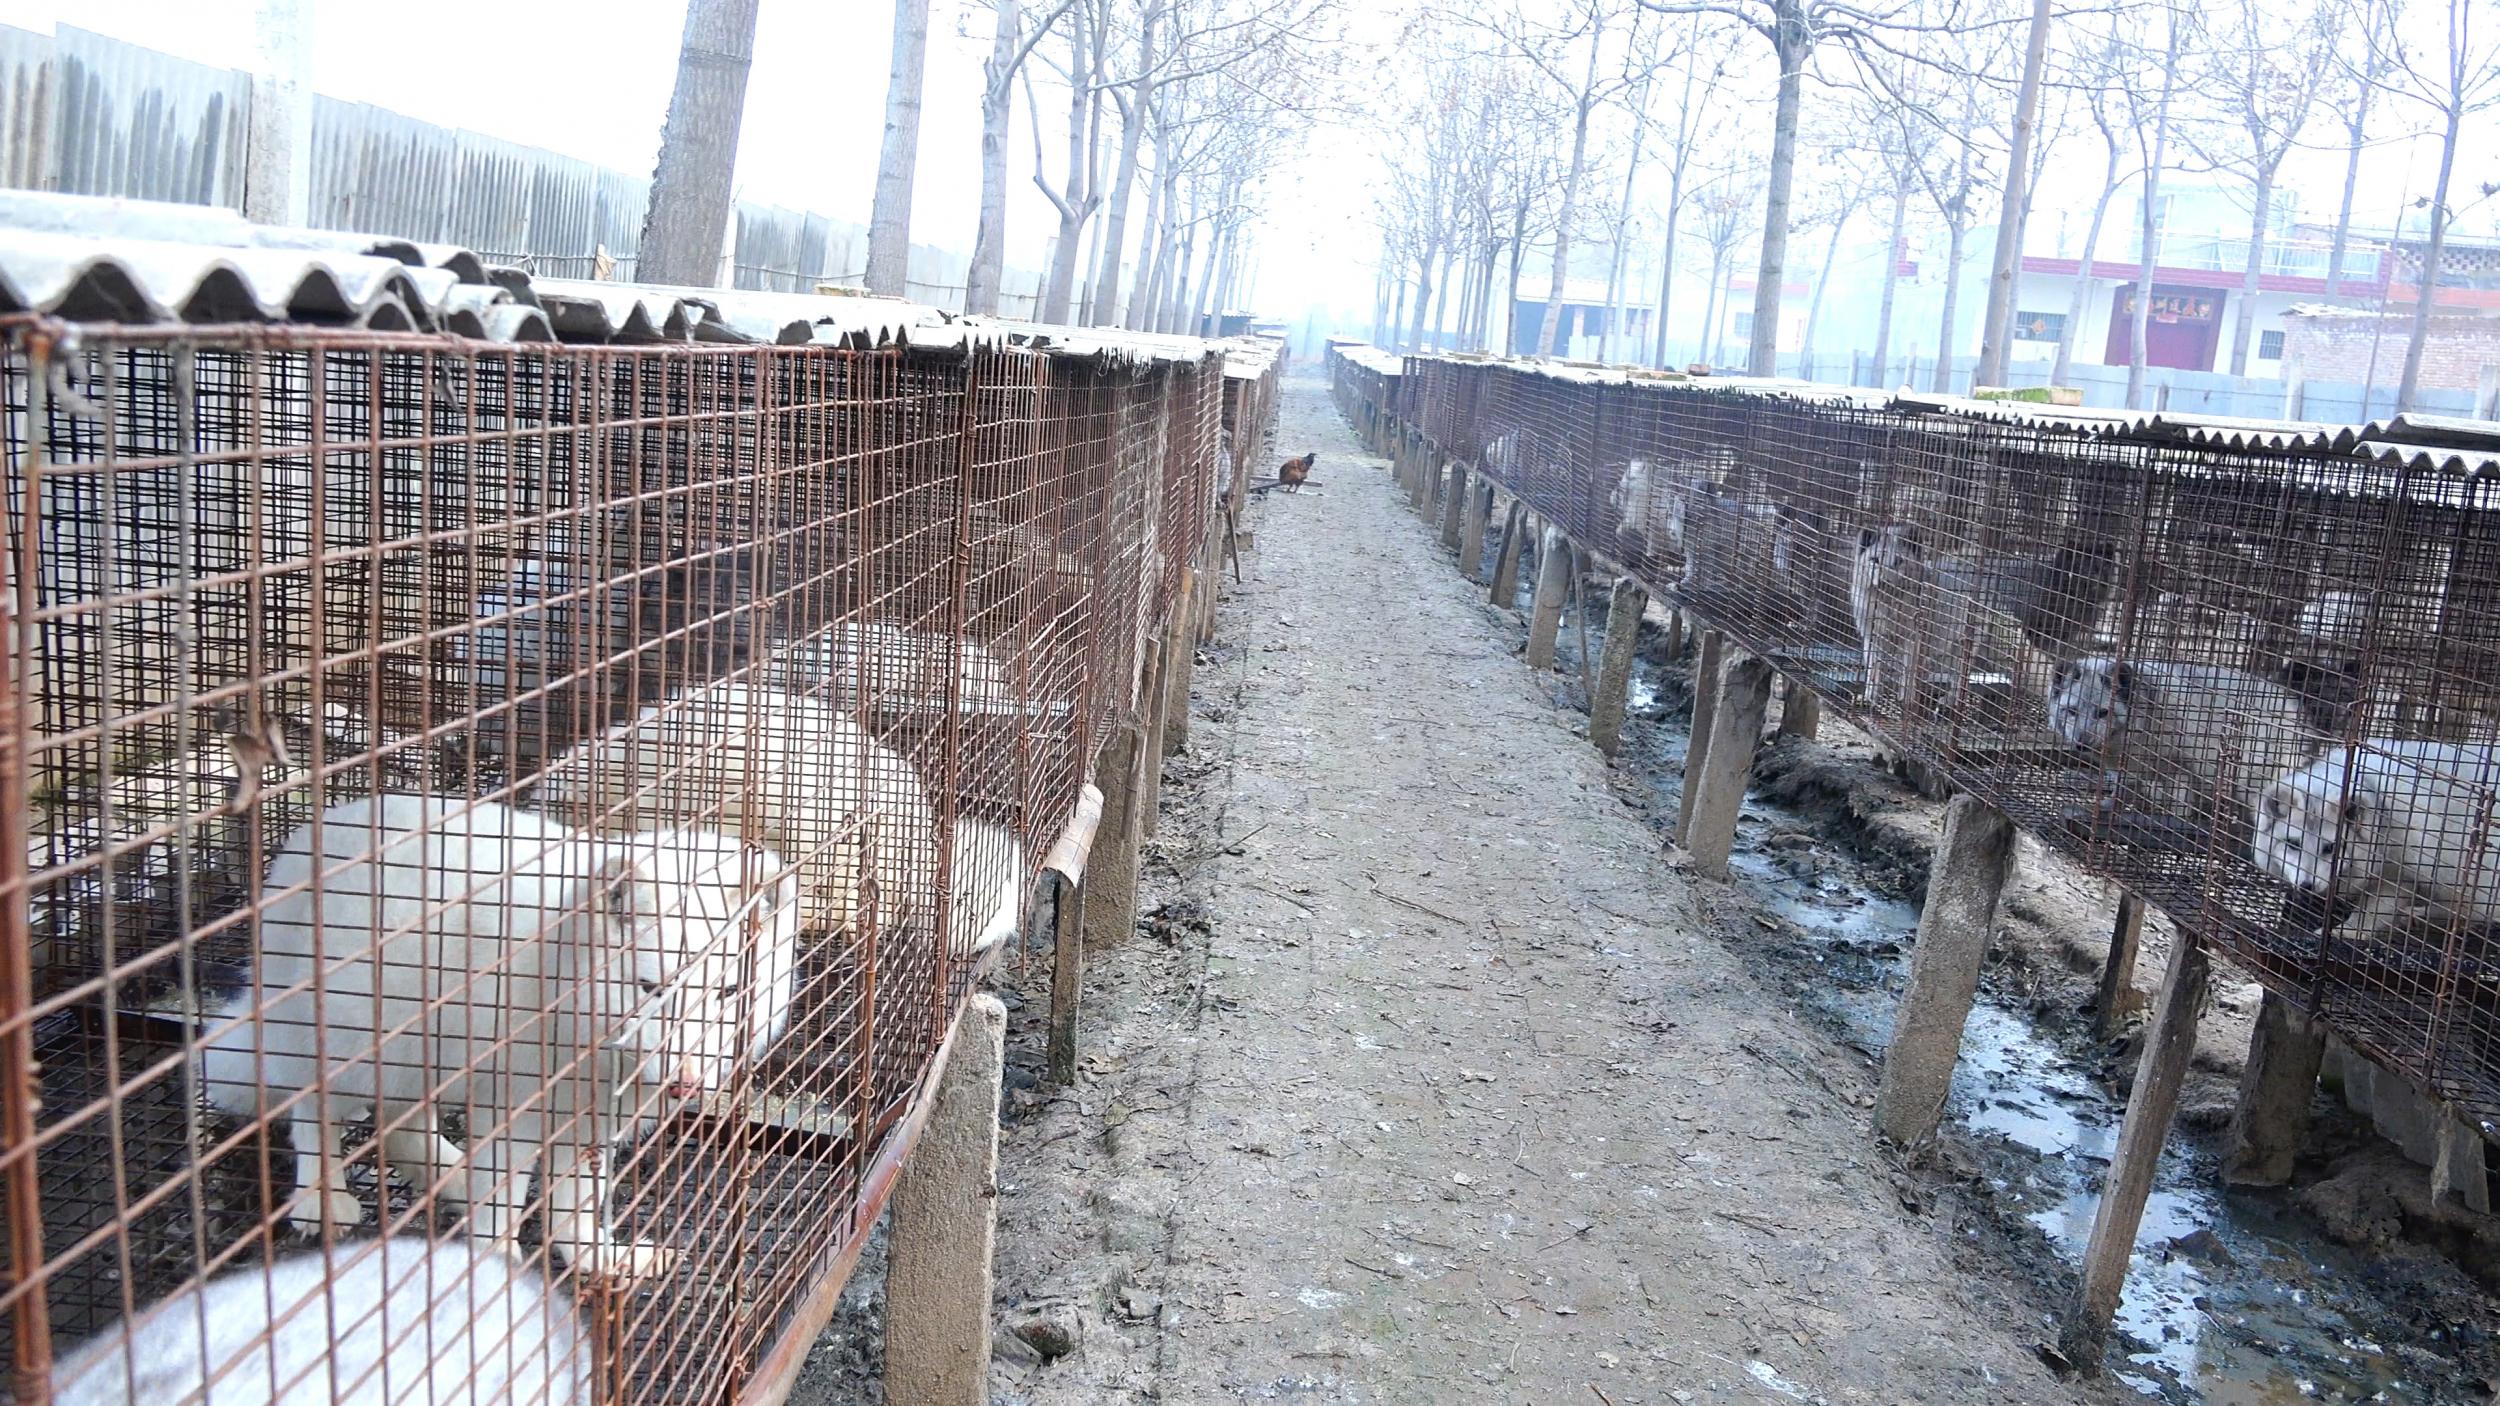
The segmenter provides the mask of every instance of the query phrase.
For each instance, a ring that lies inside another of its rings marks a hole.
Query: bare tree
[[[2350,101],[2343,111],[2347,139],[2345,172],[2331,242],[2325,292],[2330,299],[2341,294],[2355,195],[2373,99],[2394,61],[2386,30],[2392,21],[2395,0],[2347,0],[2339,27],[2359,26],[2362,59],[2357,63],[2345,59],[2340,68],[2350,85]]]
[[[1043,295],[1040,320],[1057,323],[1068,322],[1085,228],[1099,206],[1098,144],[1101,113],[1100,80],[1104,67],[1104,43],[1111,0],[1077,0],[1065,16],[1066,65],[1059,70],[1069,89],[1068,146],[1062,181],[1055,187],[1048,179],[1038,106],[1029,70],[1024,75],[1035,148],[1035,183],[1059,214],[1059,225]]]
[[[1711,252],[1711,272],[1703,318],[1701,346],[1706,361],[1715,367],[1721,363],[1727,307],[1726,287],[1733,252],[1754,226],[1755,210],[1763,189],[1762,178],[1747,167],[1711,179],[1694,197],[1696,228]],[[1760,290],[1756,288],[1755,319],[1761,316]]]
[[[2032,174],[2034,132],[2048,47],[2052,0],[2033,0],[2021,80],[2014,110],[2005,179],[1982,327],[1982,342],[1973,384],[2003,384],[2022,233],[2031,195],[2025,179]]]
[[[866,281],[871,292],[898,297],[906,293],[912,204],[929,28],[929,0],[896,0],[891,62],[884,129],[869,232]]]
[[[1834,150],[1821,166],[1826,178],[1817,185],[1822,197],[1797,220],[1797,228],[1802,231],[1828,227],[1829,232],[1820,265],[1812,287],[1800,345],[1800,374],[1808,376],[1820,311],[1844,234],[1857,211],[1878,186],[1879,178],[1860,162],[1850,160],[1845,152]]]
[[[2230,373],[2246,376],[2278,177],[2283,160],[2291,153],[2308,123],[2333,47],[2331,10],[2320,4],[2287,30],[2282,13],[2261,8],[2256,0],[2237,0],[2226,29],[2211,38],[2198,76],[2200,88],[2224,114],[2217,124],[2228,132],[2213,132],[2196,123],[2183,126],[2181,138],[2216,170],[2228,172],[2251,183],[2252,217],[2241,288],[2234,315]]]
[[[636,278],[652,283],[710,286],[717,280],[731,203],[734,168],[757,17],[758,0],[689,0],[677,73],[636,256]]]
[[[1704,37],[1704,15],[1693,13],[1683,44],[1679,45],[1681,77],[1674,129],[1660,128],[1659,139],[1664,152],[1667,187],[1654,360],[1662,368],[1668,361],[1668,319],[1671,308],[1679,220],[1687,200],[1687,181],[1697,149],[1718,130],[1708,117],[1721,109],[1717,99],[1733,55],[1724,34],[1715,43]]]
[[[1060,0],[1027,29],[1023,0],[991,0],[995,21],[992,49],[984,68],[980,170],[980,206],[972,257],[967,275],[966,312],[996,315],[1004,277],[1008,180],[1008,147],[1010,142],[1015,81],[1031,51],[1075,1]]]
[[[2473,21],[2478,0],[2428,0],[2427,7],[2442,20],[2437,45],[2407,44],[2403,25],[2389,25],[2388,42],[2392,62],[2377,82],[2380,90],[2424,105],[2438,115],[2441,125],[2440,157],[2434,190],[2429,200],[2429,227],[2398,395],[2398,412],[2412,409],[2418,390],[2430,319],[2443,264],[2446,239],[2455,213],[2448,202],[2460,134],[2465,118],[2492,104],[2500,94],[2500,35],[2476,34]]]
[[[2141,119],[2141,95],[2132,86],[2125,90],[2130,106],[2136,109],[2136,129],[2145,159],[2140,225],[2140,258],[2130,317],[2127,404],[2130,409],[2141,409],[2146,379],[2147,343],[2154,277],[2162,240],[2164,208],[2160,196],[2161,177],[2167,161],[2172,107],[2187,22],[2172,4],[2163,4],[2165,47],[2160,65],[2161,81],[2149,129]]]
[[[1974,78],[1956,83],[1947,102],[1922,105],[1912,111],[1935,113],[1942,130],[1934,132],[1914,168],[1919,185],[1946,224],[1948,240],[1936,367],[1931,389],[1941,394],[1950,390],[1957,337],[1957,319],[1961,269],[1968,230],[1980,213],[1978,203],[1989,181],[1980,144],[1984,133],[1987,90]]]
[[[2071,369],[2074,342],[2087,310],[2086,301],[2092,286],[2097,251],[2109,206],[2126,178],[2122,171],[2124,117],[2119,92],[2131,53],[2114,18],[2110,29],[2075,59],[2074,83],[2081,93],[2087,114],[2100,139],[2104,156],[2101,180],[2088,223],[2049,379],[2051,385],[2065,385]]]

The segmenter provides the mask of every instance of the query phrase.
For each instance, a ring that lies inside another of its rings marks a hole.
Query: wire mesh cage
[[[1572,536],[1852,716],[1891,749],[1994,803],[2056,848],[2159,906],[2388,1067],[2404,1072],[2493,1132],[2500,1124],[2500,964],[2490,934],[2500,912],[2493,804],[2500,795],[2500,615],[2495,615],[2500,429],[2405,422],[2336,434],[2225,425],[1748,383],[1662,383],[1584,368],[1409,358],[1404,399],[1364,376],[1357,351],[1330,349],[1354,413],[1397,414]]]
[[[0,361],[7,411],[12,653],[0,710],[0,779],[27,799],[8,812],[0,990],[0,1171],[9,1239],[6,1348],[17,1400],[108,1398],[165,1362],[345,1399],[448,1376],[486,1400],[723,1400],[803,1346],[793,1330],[847,1270],[924,1112],[927,1076],[979,969],[1017,928],[1042,855],[1074,815],[1101,737],[1140,708],[1138,647],[1168,614],[1209,526],[1225,407],[1221,356],[1050,355],[996,341],[947,350],[513,345],[287,328],[141,330],[14,319]],[[1252,379],[1245,414],[1264,415],[1273,374]]]

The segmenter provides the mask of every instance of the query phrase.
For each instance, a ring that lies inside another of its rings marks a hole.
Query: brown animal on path
[[[1278,471],[1278,482],[1286,491],[1298,493],[1300,487],[1308,478],[1315,463],[1316,455],[1315,451],[1288,459],[1281,464]]]

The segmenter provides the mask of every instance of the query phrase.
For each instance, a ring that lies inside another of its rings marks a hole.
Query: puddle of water
[[[2149,1398],[2208,1406],[2273,1406],[2277,1403],[2418,1400],[2425,1392],[2361,1326],[2367,1315],[2358,1272],[2338,1249],[2304,1249],[2239,1210],[2212,1188],[2210,1173],[2176,1150],[2164,1159],[2146,1209],[2117,1320],[2133,1347],[2115,1375]],[[2027,1217],[2071,1264],[2081,1262],[2124,1110],[2022,1014],[1982,997],[1969,1017],[1947,1116],[2030,1154],[2019,1182],[2003,1189],[2015,1205],[2037,1205]],[[1731,865],[1765,909],[1795,926],[1814,959],[1832,975],[1805,998],[1838,1019],[1857,1043],[1876,1053],[1889,1043],[1892,1015],[1918,921],[1915,907],[1877,895],[1854,860],[1800,832],[1793,818],[1749,799]],[[1653,765],[1684,750],[1679,730],[1659,727],[1650,742]],[[1671,803],[1676,782],[1672,775],[1653,775],[1653,783]]]

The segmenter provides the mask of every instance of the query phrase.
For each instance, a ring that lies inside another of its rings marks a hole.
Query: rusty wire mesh
[[[2500,477],[2474,455],[2353,452],[2352,435],[2277,436],[2270,447],[2156,418],[2133,421],[1850,393],[1665,384],[1588,371],[1410,357],[1394,390],[1345,347],[1331,347],[1333,375],[1353,414],[1395,415],[1590,547],[1851,716],[1893,751],[1988,799],[2055,848],[2149,900],[2366,1052],[2492,1129],[2500,1115],[2500,857],[2493,848],[2500,751]]]
[[[372,1373],[499,1376],[500,1400],[719,1401],[796,1360],[798,1325],[830,1304],[915,1132],[929,1071],[980,966],[1021,919],[1040,859],[1071,819],[1103,736],[1139,711],[1139,643],[1162,623],[1207,534],[1227,395],[1222,357],[1058,356],[1000,345],[943,351],[514,345],[285,329],[133,330],[15,320],[0,359],[7,411],[12,653],[0,705],[0,780],[27,801],[8,810],[0,942],[0,1173],[9,1243],[6,1350],[19,1401],[42,1399],[51,1362],[100,1333],[87,1389],[115,1391],[149,1351],[272,1373],[343,1371],[354,1321],[390,1337]],[[465,1336],[423,1349],[404,1342],[431,1295]],[[1273,375],[1248,379],[1236,415],[1267,414]]]

